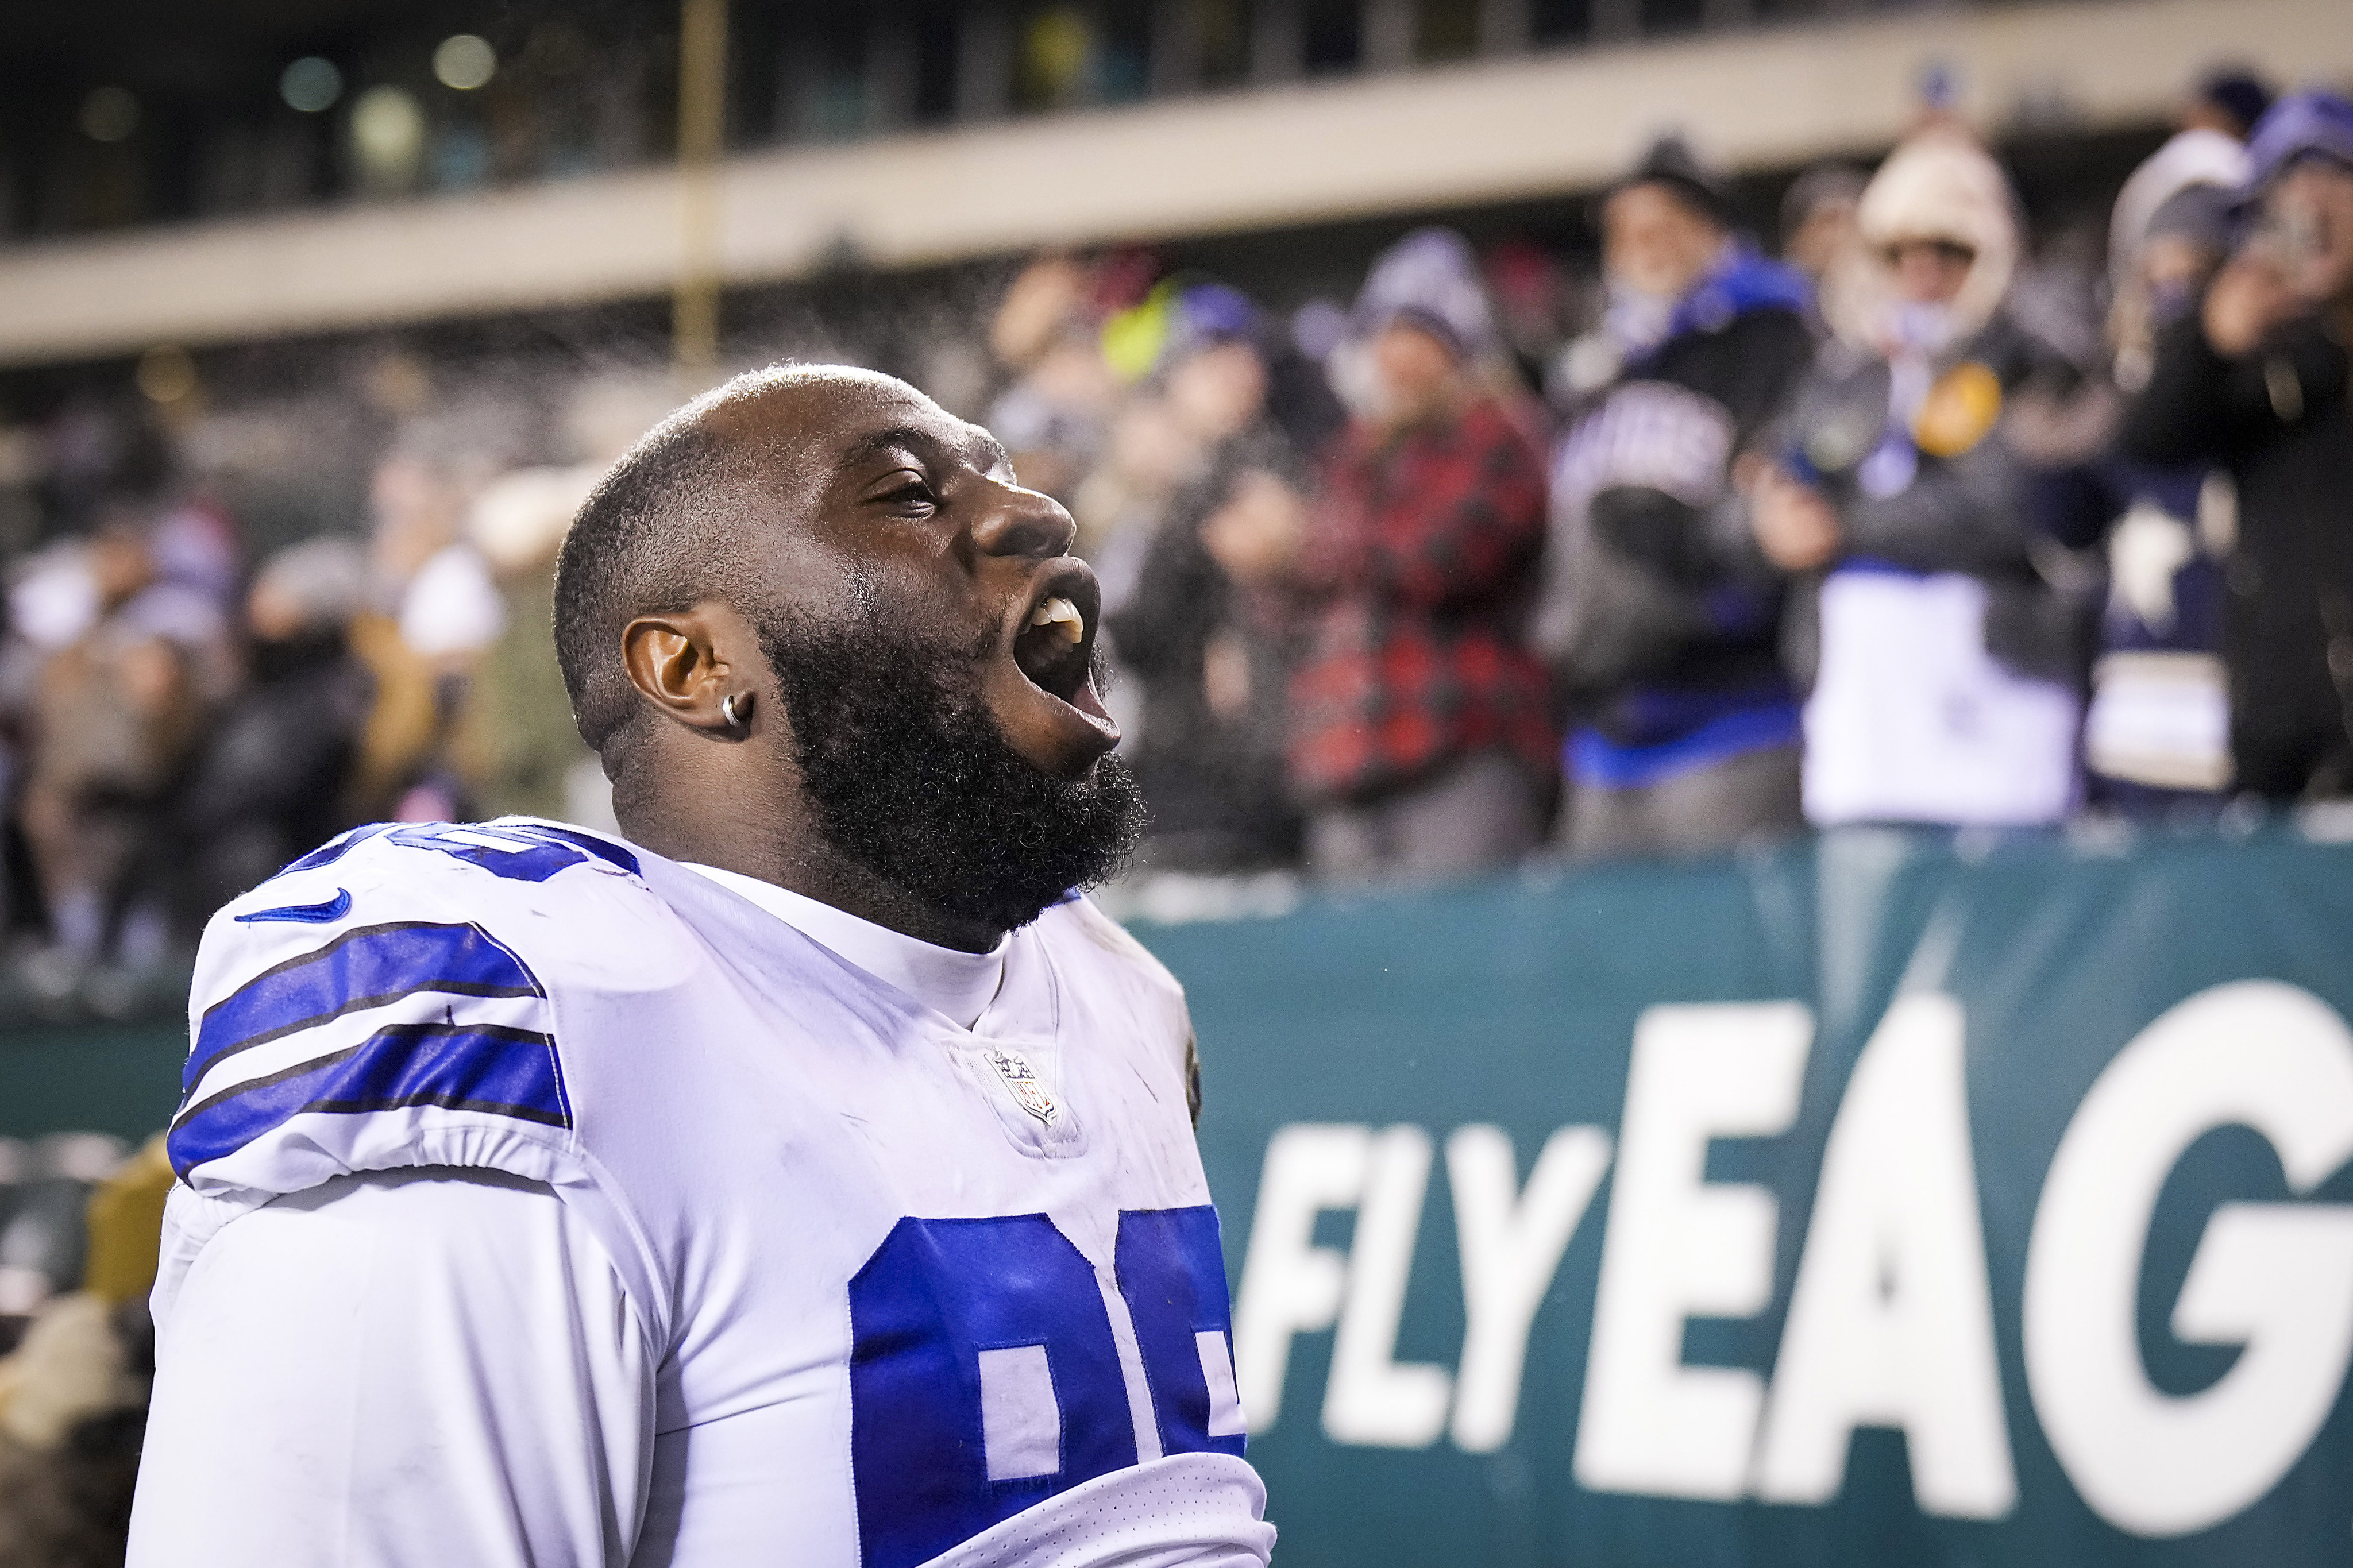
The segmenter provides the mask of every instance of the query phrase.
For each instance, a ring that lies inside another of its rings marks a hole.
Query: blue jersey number
[[[1050,1496],[1137,1459],[1136,1425],[1108,1314],[1091,1264],[1044,1215],[965,1219],[902,1219],[850,1283],[852,1452],[865,1568],[912,1568]],[[1153,1405],[1149,1415],[1166,1452],[1242,1449],[1229,1356],[1229,1316],[1215,1211],[1206,1207],[1123,1213],[1113,1268],[1134,1327]]]
[[[1208,1205],[1181,1209],[1122,1213],[1114,1271],[1139,1342],[1163,1448],[1169,1453],[1213,1450],[1242,1455],[1244,1440],[1230,1361],[1230,1312],[1216,1212]]]
[[[398,846],[447,854],[509,880],[540,882],[594,856],[634,875],[639,868],[637,858],[624,847],[592,835],[544,824],[494,826],[439,823],[402,826],[377,824],[354,828],[281,868],[278,877],[333,864],[361,844],[381,834]]]
[[[636,858],[625,849],[591,836],[546,826],[435,825],[394,828],[388,840],[407,847],[434,850],[455,857],[505,879],[540,882],[595,855],[633,874],[639,868]]]

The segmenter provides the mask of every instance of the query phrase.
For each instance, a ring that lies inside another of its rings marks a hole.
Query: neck
[[[616,808],[624,833],[636,844],[669,858],[714,867],[773,884],[923,942],[971,952],[990,952],[1006,933],[1002,928],[953,915],[888,882],[836,847],[819,831],[815,809],[794,781],[771,792],[744,790],[741,779],[697,779],[684,770],[670,775],[659,795],[630,789],[626,779],[617,791]]]

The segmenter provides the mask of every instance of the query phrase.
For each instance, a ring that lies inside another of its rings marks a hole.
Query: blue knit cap
[[[2292,165],[2308,157],[2327,157],[2353,172],[2353,103],[2336,94],[2315,90],[2297,93],[2280,99],[2257,124],[2248,145],[2251,165],[2250,192],[2260,192]]]
[[[1492,349],[1495,330],[1475,256],[1464,237],[1449,229],[1430,226],[1407,236],[1375,260],[1353,311],[1358,331],[1370,335],[1402,319],[1434,333],[1463,357],[1476,358]]]

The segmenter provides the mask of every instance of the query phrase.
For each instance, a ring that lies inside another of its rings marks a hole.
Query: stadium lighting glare
[[[84,133],[93,140],[106,144],[125,142],[137,129],[142,114],[137,98],[124,87],[108,85],[92,89],[84,99],[79,110],[79,123]]]
[[[329,60],[317,57],[306,57],[288,64],[280,77],[280,92],[282,99],[290,108],[304,113],[318,113],[329,108],[341,97],[344,86],[341,71]]]
[[[489,83],[495,72],[498,60],[491,43],[475,35],[458,34],[445,39],[436,49],[433,58],[434,75],[444,86],[458,90],[472,90]]]
[[[423,152],[427,125],[422,110],[413,96],[396,86],[376,86],[359,95],[351,115],[351,133],[354,152],[370,184],[381,187],[405,186],[414,175]]]
[[[199,375],[191,356],[177,345],[164,344],[153,347],[141,356],[135,373],[135,382],[142,394],[158,405],[176,404],[195,391]]]

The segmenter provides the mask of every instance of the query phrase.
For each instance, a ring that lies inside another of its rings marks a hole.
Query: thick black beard
[[[977,690],[976,652],[897,627],[874,607],[842,623],[810,626],[772,613],[759,617],[760,643],[778,682],[805,793],[817,808],[819,830],[835,847],[915,900],[952,917],[1001,932],[1025,926],[1071,889],[1103,882],[1125,868],[1142,835],[1146,818],[1141,793],[1122,760],[1107,755],[1080,778],[1066,778],[1034,768],[1005,740]]]

